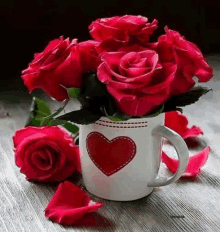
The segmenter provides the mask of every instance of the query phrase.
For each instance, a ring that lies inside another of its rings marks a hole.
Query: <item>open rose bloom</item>
[[[40,89],[47,93],[50,97],[60,102],[64,102],[64,106],[52,114],[44,102],[35,100],[36,106],[32,111],[32,119],[26,128],[18,130],[13,138],[16,164],[25,175],[28,180],[45,182],[62,181],[71,176],[77,171],[81,172],[79,149],[70,135],[61,127],[63,126],[73,134],[77,132],[75,124],[90,124],[95,122],[103,116],[115,121],[121,121],[133,118],[151,117],[166,112],[165,125],[180,134],[183,139],[203,135],[203,130],[196,126],[188,127],[188,117],[176,112],[182,107],[194,103],[204,94],[209,91],[204,87],[195,85],[195,75],[200,83],[209,81],[213,75],[212,67],[208,64],[199,48],[179,33],[166,27],[163,35],[160,35],[156,41],[152,41],[151,36],[158,27],[157,19],[151,20],[143,16],[124,15],[94,20],[88,27],[91,38],[86,41],[61,37],[51,41],[42,52],[35,54],[33,59],[22,73],[21,77],[30,93],[36,89]],[[74,224],[88,212],[92,212],[101,207],[101,203],[90,204],[90,198],[86,195],[78,187],[66,182],[61,184],[51,202],[46,209],[46,216],[53,221],[67,225]],[[185,176],[192,176],[197,175],[207,159],[210,148],[208,147],[190,159]],[[76,98],[81,104],[80,110],[75,110],[57,117],[71,98]],[[163,151],[162,160],[173,173],[178,169],[178,161],[170,158]],[[70,191],[75,194],[73,199]]]
[[[80,171],[80,164],[79,149],[74,143],[70,135],[65,131],[61,128],[56,126],[52,126],[50,127],[27,127],[16,131],[15,135],[13,137],[15,156],[15,160],[16,164],[20,169],[20,171],[26,175],[26,179],[34,181],[44,182],[48,182],[61,181],[66,178],[73,174],[76,170]]]
[[[98,72],[97,74],[98,78],[101,82],[105,83],[109,92],[115,99],[119,108],[126,114],[134,116],[142,116],[148,114],[166,100],[170,94],[170,86],[174,78],[177,66],[174,62],[160,63],[158,54],[153,50],[142,48],[138,48],[138,52],[136,47],[132,47],[116,52],[105,53],[102,57],[102,62],[98,68]]]

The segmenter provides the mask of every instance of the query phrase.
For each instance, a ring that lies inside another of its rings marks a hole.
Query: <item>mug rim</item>
[[[113,124],[127,124],[137,122],[144,122],[142,123],[152,121],[160,117],[163,117],[164,120],[165,116],[165,112],[163,112],[153,117],[149,117],[137,118],[131,118],[127,120],[123,121],[114,121],[105,116],[103,116],[95,122],[115,123]]]

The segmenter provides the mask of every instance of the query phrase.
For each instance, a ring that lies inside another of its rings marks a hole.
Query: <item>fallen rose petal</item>
[[[51,200],[47,206],[45,210],[45,216],[52,221],[63,225],[69,226],[77,223],[80,219],[81,222],[83,218],[87,213],[93,212],[99,209],[104,203],[98,202],[93,202],[89,196],[81,189],[79,187],[68,181],[65,181],[59,185],[57,190]]]
[[[201,128],[194,125],[195,126],[190,127],[192,128],[187,128],[184,134],[183,133],[184,138],[195,137],[199,136],[200,134],[202,135],[204,134]]]
[[[196,126],[188,127],[188,120],[187,116],[177,111],[173,111],[165,113],[165,126],[166,126],[180,134],[182,138],[196,137],[203,133],[202,129],[201,128]]]
[[[190,157],[189,156],[189,161],[186,169],[184,173],[181,177],[191,177],[195,176],[199,174],[201,170],[200,170],[205,164],[208,158],[208,156],[210,152],[210,148],[208,145],[206,148],[201,151]],[[169,170],[173,173],[175,173],[177,170],[179,164],[179,160],[171,158],[172,157],[167,156],[165,152],[163,150],[162,155],[162,162],[164,162]]]

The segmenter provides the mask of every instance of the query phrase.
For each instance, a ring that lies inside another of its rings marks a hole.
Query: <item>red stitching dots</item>
[[[107,121],[99,119],[98,121],[106,123],[119,124],[129,124],[127,125],[136,124],[143,124],[147,123],[147,121],[137,122],[117,122]]]
[[[119,170],[126,166],[134,157],[136,153],[136,145],[134,141],[130,138],[127,136],[118,136],[111,140],[108,140],[105,136],[98,132],[92,132],[88,134],[86,140],[86,147],[89,155],[94,164],[105,174],[108,176],[109,176],[115,173]],[[128,140],[132,145],[131,157],[124,163],[118,167],[114,169],[109,172],[105,170],[94,160],[92,156],[90,147],[88,147],[88,140],[90,136],[95,135],[95,134],[103,138],[103,139],[109,143],[113,143],[115,140],[122,139]]]
[[[100,125],[105,127],[120,128],[136,128],[147,127],[147,123],[146,125],[135,126],[135,125],[130,126],[124,125],[126,126],[118,126],[114,125],[116,126],[106,124],[102,124],[97,122],[95,122],[95,124]]]

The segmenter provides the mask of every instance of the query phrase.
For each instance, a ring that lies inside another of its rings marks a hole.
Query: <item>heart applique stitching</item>
[[[136,153],[136,145],[134,141],[130,138],[127,136],[118,136],[111,140],[109,140],[102,134],[98,132],[91,132],[87,137],[86,141],[86,145],[88,153],[90,157],[93,162],[105,175],[109,176],[115,173],[120,170],[124,167],[135,157]]]

